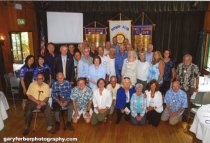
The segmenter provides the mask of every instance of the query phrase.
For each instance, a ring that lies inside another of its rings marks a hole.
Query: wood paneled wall
[[[206,11],[204,23],[204,31],[206,32],[210,32],[210,1],[208,5],[208,10]]]
[[[32,54],[36,54],[33,52],[36,52],[36,49],[38,46],[38,36],[37,27],[36,14],[33,2],[14,2],[0,1],[0,37],[3,33],[3,35],[5,39],[4,45],[5,44],[3,51],[4,51],[5,71],[7,72],[11,72],[13,71],[12,62],[11,49],[11,45],[9,37],[9,33],[12,32],[27,31],[32,32],[33,40],[33,46],[35,49],[32,50]],[[17,20],[19,18],[25,19],[25,25],[18,25]],[[15,9],[15,3],[21,4],[22,5],[22,9],[20,10]]]

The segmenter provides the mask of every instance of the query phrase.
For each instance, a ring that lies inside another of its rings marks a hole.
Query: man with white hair
[[[150,62],[151,63],[153,56],[153,45],[151,44],[150,43],[147,47],[146,57],[146,61]]]
[[[185,54],[183,57],[183,62],[178,65],[176,71],[177,75],[176,79],[180,81],[181,89],[183,89],[187,94],[187,96],[189,108],[185,110],[184,115],[184,121],[185,119],[186,121],[189,110],[190,106],[191,108],[190,102],[191,94],[192,96],[193,92],[197,91],[198,87],[199,70],[198,66],[192,63],[192,56],[189,54]]]

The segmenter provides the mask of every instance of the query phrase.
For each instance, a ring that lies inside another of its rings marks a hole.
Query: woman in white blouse
[[[158,82],[155,80],[151,80],[151,81],[148,87],[148,90],[145,91],[145,93],[147,97],[147,110],[146,119],[150,122],[148,123],[153,125],[153,126],[157,127],[160,121],[162,110],[163,112],[163,100],[161,92],[159,90],[158,86]]]
[[[130,50],[129,52],[128,50],[128,55],[127,59],[125,59],[123,64],[122,71],[122,77],[129,77],[133,86],[134,85],[136,84],[136,73],[137,63],[137,59],[136,52],[132,50]]]
[[[100,78],[97,82],[98,89],[94,90],[93,95],[93,101],[94,111],[91,118],[91,124],[94,125],[98,123],[99,122],[104,121],[109,113],[109,110],[111,106],[112,102],[112,96],[110,91],[105,88],[105,80],[102,78]]]

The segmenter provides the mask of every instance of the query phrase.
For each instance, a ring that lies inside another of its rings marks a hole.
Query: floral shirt
[[[74,99],[79,110],[87,111],[88,103],[89,101],[93,99],[93,94],[92,90],[88,87],[86,87],[82,90],[81,91],[78,87],[74,87],[72,90],[71,98],[73,101]]]
[[[192,88],[195,88],[196,86],[196,82],[195,84],[196,79],[199,75],[199,69],[197,65],[193,64],[191,64],[186,68],[183,63],[180,63],[178,66],[176,71],[177,73],[178,80],[180,81],[181,87],[183,89],[186,91],[187,91]]]

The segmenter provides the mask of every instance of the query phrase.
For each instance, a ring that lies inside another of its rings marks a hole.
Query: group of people
[[[106,42],[105,47],[97,46],[92,42],[89,47],[88,41],[78,44],[77,49],[73,44],[60,46],[60,54],[55,54],[55,46],[52,42],[47,44],[47,53],[43,56],[38,56],[36,64],[34,56],[30,55],[25,59],[25,64],[20,70],[20,94],[23,98],[23,108],[25,111],[25,128],[23,134],[26,135],[30,132],[30,126],[34,109],[38,109],[45,113],[48,125],[47,131],[54,133],[60,128],[60,113],[67,109],[67,121],[64,128],[73,130],[72,122],[76,124],[82,115],[85,121],[94,125],[100,122],[106,121],[109,116],[115,113],[117,117],[115,123],[119,124],[122,118],[134,124],[144,125],[147,119],[149,124],[157,127],[160,121],[168,121],[173,126],[187,116],[190,104],[189,99],[193,92],[197,90],[199,71],[198,66],[192,63],[192,57],[189,53],[183,56],[183,61],[175,69],[175,64],[172,58],[169,50],[164,50],[163,57],[160,51],[153,51],[153,45],[150,43],[145,51],[140,42],[136,50],[133,49],[131,44],[127,41],[120,45],[117,44],[116,37],[113,37],[113,44]],[[49,98],[53,98],[51,107],[48,102]]]

